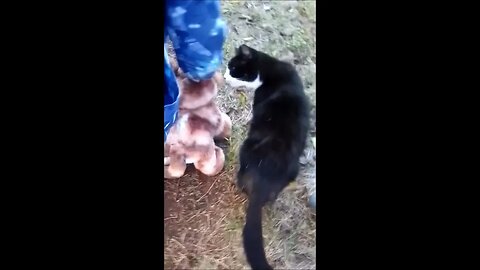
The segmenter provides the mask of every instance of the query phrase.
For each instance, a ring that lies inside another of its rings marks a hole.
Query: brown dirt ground
[[[221,269],[233,269],[228,263],[227,252],[232,240],[228,234],[228,225],[233,213],[245,200],[244,196],[238,192],[231,178],[234,172],[224,170],[217,176],[209,177],[196,170],[193,166],[189,165],[185,174],[181,179],[164,180],[164,237],[165,269],[211,269],[214,265]],[[208,258],[202,255],[216,253],[225,257],[219,259],[214,255]]]

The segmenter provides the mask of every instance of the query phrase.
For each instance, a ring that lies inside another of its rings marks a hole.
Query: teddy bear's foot
[[[177,164],[170,162],[171,163],[167,166],[164,165],[164,179],[176,179],[182,177],[185,173],[186,169],[186,165],[185,163],[181,164]]]
[[[225,157],[223,151],[220,147],[216,146],[215,147],[213,151],[209,158],[205,160],[201,160],[195,163],[194,164],[196,169],[197,169],[207,176],[212,176],[216,175],[221,172],[223,168],[225,160]]]

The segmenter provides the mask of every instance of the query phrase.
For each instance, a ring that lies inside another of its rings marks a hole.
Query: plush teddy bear
[[[210,176],[216,175],[223,169],[225,157],[222,149],[215,145],[214,138],[228,138],[231,134],[232,122],[228,115],[221,112],[213,100],[217,93],[219,85],[223,85],[223,79],[220,73],[217,72],[214,77],[208,80],[198,82],[194,82],[185,77],[175,60],[170,59],[170,64],[176,76],[179,87],[179,111],[177,120],[170,130],[164,145],[164,178],[178,178],[184,175],[187,164],[194,164],[195,168],[204,174]]]

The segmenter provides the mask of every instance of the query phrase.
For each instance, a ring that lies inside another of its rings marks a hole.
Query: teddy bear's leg
[[[170,144],[166,143],[164,145],[164,157],[168,157],[170,152]]]
[[[164,165],[166,165],[166,166],[170,164],[170,153],[171,145],[168,141],[168,138],[166,143],[164,143]]]
[[[173,125],[170,129],[168,133],[167,137],[164,143],[164,157],[168,157],[169,155],[171,146],[179,142],[178,141],[178,137],[176,125]]]
[[[184,174],[186,169],[186,165],[185,161],[183,157],[175,156],[177,157],[170,157],[170,161],[169,165],[164,165],[164,178],[167,179],[174,179],[182,177]]]
[[[164,160],[164,178],[169,179],[173,179],[182,177],[184,175],[186,168],[185,158],[183,154],[178,147],[174,146],[170,147],[169,159],[169,163],[168,167],[165,163],[165,157]]]
[[[195,168],[199,170],[204,174],[208,176],[213,176],[219,173],[223,169],[225,158],[223,151],[221,148],[214,145],[211,146],[213,147],[209,147],[209,151],[205,153],[205,155],[198,161],[194,163]]]
[[[229,116],[226,114],[222,112],[221,113],[221,122],[218,133],[215,137],[216,139],[220,139],[229,138],[231,135],[232,126],[232,122]]]

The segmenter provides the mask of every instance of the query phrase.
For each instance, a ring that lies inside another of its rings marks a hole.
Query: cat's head
[[[258,52],[255,50],[245,45],[241,45],[236,51],[236,55],[229,61],[224,75],[225,81],[227,84],[235,88],[242,87],[246,87],[247,89],[254,90],[258,88],[262,83],[260,79],[258,60]]]

